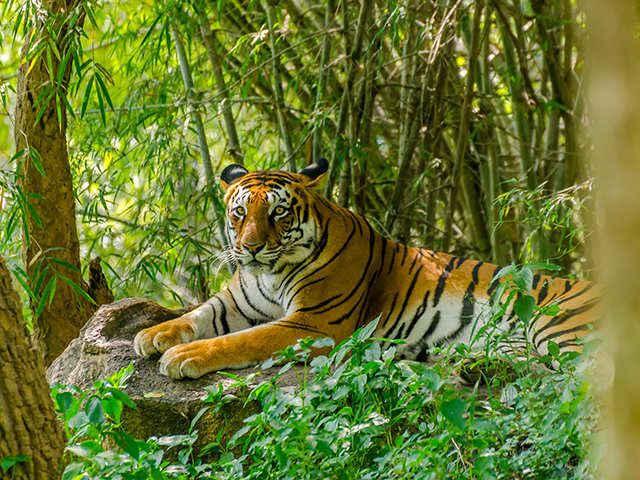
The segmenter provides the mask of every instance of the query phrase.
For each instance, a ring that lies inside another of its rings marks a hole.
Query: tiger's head
[[[244,268],[254,273],[267,273],[279,271],[286,264],[297,264],[307,259],[317,246],[319,234],[319,226],[311,206],[317,194],[313,191],[321,185],[328,169],[328,162],[324,158],[297,173],[274,171],[248,172],[243,166],[235,164],[225,168],[221,175],[221,183],[225,192],[224,199],[226,206],[226,231],[235,261]]]

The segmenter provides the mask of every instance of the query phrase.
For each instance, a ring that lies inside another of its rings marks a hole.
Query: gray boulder
[[[145,360],[136,356],[132,343],[135,334],[140,330],[181,315],[195,307],[176,310],[169,310],[151,301],[137,298],[129,298],[101,306],[80,331],[79,335],[52,364],[46,372],[50,384],[59,383],[76,385],[82,389],[90,388],[95,381],[109,376],[133,362],[134,370],[124,390],[138,406],[136,410],[126,409],[122,418],[124,430],[135,438],[145,440],[151,436],[156,436],[187,433],[192,419],[205,404],[201,399],[206,395],[204,387],[221,383],[225,394],[230,400],[217,414],[212,408],[200,418],[196,427],[199,433],[196,449],[213,441],[222,429],[222,439],[227,438],[241,427],[246,416],[256,412],[259,407],[254,403],[246,403],[248,390],[231,387],[236,381],[220,373],[212,373],[195,380],[175,380],[159,374],[157,356]],[[296,388],[297,380],[294,372],[290,370],[280,377],[280,387]],[[279,368],[271,368],[258,377],[259,381],[271,379],[277,372]],[[233,371],[236,375],[247,375],[257,371],[253,368]]]

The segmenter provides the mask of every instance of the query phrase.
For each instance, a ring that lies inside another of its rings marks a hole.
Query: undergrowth
[[[303,342],[282,352],[278,361],[285,362],[276,378],[254,385],[256,376],[234,377],[238,386],[253,384],[247,401],[256,400],[262,406],[260,413],[247,417],[244,426],[227,442],[217,440],[200,452],[194,452],[198,419],[207,408],[224,409],[227,398],[221,388],[209,387],[206,406],[193,421],[187,434],[135,440],[120,429],[120,416],[124,406],[135,408],[133,403],[120,389],[131,370],[124,370],[83,392],[56,385],[52,391],[57,410],[65,421],[69,440],[67,450],[71,459],[64,473],[63,479],[385,479],[594,479],[595,462],[589,458],[599,409],[590,392],[590,378],[579,371],[586,364],[570,356],[557,356],[558,369],[541,374],[534,366],[536,358],[513,364],[469,388],[452,380],[460,363],[470,362],[463,349],[455,350],[434,365],[394,360],[395,347],[392,342],[371,338],[373,323],[353,334],[328,356],[308,357],[310,347],[326,346],[327,339]],[[279,389],[279,375],[294,368],[299,378],[299,389]],[[219,458],[212,463],[205,463],[203,455]],[[167,455],[168,449],[176,449],[178,455]],[[113,448],[104,448],[106,439]]]

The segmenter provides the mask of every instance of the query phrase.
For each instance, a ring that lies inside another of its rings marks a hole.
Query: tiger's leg
[[[152,327],[141,330],[134,338],[134,349],[139,356],[146,357],[156,353],[163,353],[173,346],[194,341],[194,340],[209,338],[245,329],[251,326],[249,320],[239,313],[234,306],[229,290],[223,290],[197,308],[178,318],[164,322]]]
[[[274,353],[296,343],[300,339],[311,337],[315,338],[332,337],[336,343],[344,339],[315,328],[303,313],[294,313],[288,317],[241,331],[218,337],[175,346],[166,351],[160,360],[160,372],[173,378],[179,379],[184,377],[197,378],[205,374],[216,370],[241,368],[260,363],[272,357]]]

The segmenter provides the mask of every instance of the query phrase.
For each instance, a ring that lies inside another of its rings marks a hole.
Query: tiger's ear
[[[298,173],[305,177],[304,185],[311,188],[320,189],[324,182],[328,169],[329,164],[326,158],[320,158],[314,163],[306,167]]]
[[[231,183],[248,173],[248,171],[242,165],[236,164],[231,164],[224,169],[220,176],[220,182],[224,191],[228,189]]]

